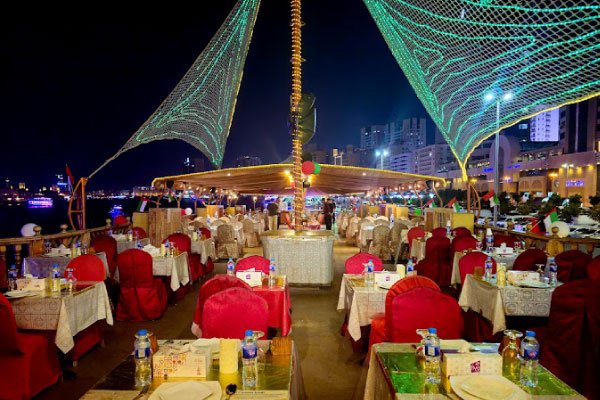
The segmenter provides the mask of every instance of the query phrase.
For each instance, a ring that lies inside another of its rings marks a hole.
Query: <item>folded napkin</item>
[[[193,400],[216,399],[221,399],[221,388],[219,382],[213,381],[187,381],[185,382],[170,382],[161,384],[150,396],[150,400]]]
[[[119,241],[126,240],[126,235],[124,234],[113,234],[112,236],[115,240]]]
[[[200,338],[191,344],[192,347],[204,350],[207,349],[214,355],[220,352],[220,338]]]
[[[149,244],[145,246],[144,245],[143,250],[148,253],[152,256],[154,257],[156,256],[160,256],[160,249],[155,247],[151,244]]]

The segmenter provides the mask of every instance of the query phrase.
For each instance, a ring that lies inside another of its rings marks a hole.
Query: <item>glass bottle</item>
[[[520,349],[519,348],[518,339],[522,337],[522,333],[515,330],[504,330],[505,339],[502,341],[509,341],[502,351],[503,373],[504,376],[512,381],[517,381],[519,377],[520,362],[518,357]]]

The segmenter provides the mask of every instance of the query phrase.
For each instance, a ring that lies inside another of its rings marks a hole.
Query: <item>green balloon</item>
[[[318,175],[320,173],[321,169],[321,165],[318,163],[314,163],[314,170],[313,174],[316,175]]]

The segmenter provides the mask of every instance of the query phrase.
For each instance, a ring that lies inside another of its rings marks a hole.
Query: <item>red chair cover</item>
[[[167,307],[167,293],[165,287],[159,278],[154,278],[152,274],[152,257],[147,253],[141,250],[135,249],[130,249],[119,254],[118,259],[120,282],[120,296],[117,310],[116,319],[120,321],[130,320],[135,321],[141,321],[161,318]]]
[[[8,273],[6,264],[4,260],[0,258],[0,289],[6,289],[8,286]]]
[[[462,338],[463,324],[460,306],[455,299],[434,289],[424,287],[420,287],[394,297],[391,308],[391,322],[389,330],[391,342],[418,343],[422,338],[416,333],[417,329],[433,327],[437,328],[438,336],[443,339],[457,339]],[[388,313],[386,309],[386,317]]]
[[[447,234],[446,228],[440,227],[439,227],[432,230],[432,236],[435,237],[446,237],[446,232]]]
[[[2,370],[0,377],[0,399],[30,399],[46,388],[56,383],[62,374],[57,355],[56,346],[48,341],[48,338],[41,334],[23,334],[18,332],[12,308],[8,300],[0,293],[0,363]]]
[[[211,257],[208,257],[205,266],[204,264],[204,269],[205,275],[212,273],[214,270],[214,263]]]
[[[208,298],[204,305],[202,315],[202,336],[205,338],[234,338],[243,339],[245,331],[249,329],[257,331],[267,332],[268,318],[268,306],[265,300],[251,291],[245,288],[230,288],[213,295]]]
[[[91,238],[91,245],[96,252],[105,252],[109,268],[110,278],[113,278],[116,270],[117,264],[117,241],[112,237],[108,235],[101,235]]]
[[[462,236],[458,237],[455,237],[452,242],[451,247],[451,257],[454,257],[454,253],[458,252],[462,252],[468,250],[476,250],[477,246],[477,239],[471,236]]]
[[[587,277],[587,273],[586,269],[587,265],[593,259],[590,255],[578,250],[569,250],[557,255],[555,259],[558,268],[557,275],[558,281],[565,283],[568,282],[579,279],[584,279]]]
[[[73,269],[73,274],[78,281],[88,281],[97,282],[104,281],[106,277],[105,267],[101,259],[95,255],[89,254],[84,254],[75,258],[69,262],[68,267]]]
[[[600,256],[595,258],[586,266],[587,274],[588,278],[592,280],[599,281],[600,281]]]
[[[206,239],[211,238],[211,233],[210,229],[209,229],[205,227],[201,227],[200,230],[201,237],[203,235]]]
[[[132,229],[134,237],[136,237],[139,239],[144,239],[148,238],[147,232],[144,229],[140,227],[133,227]]]
[[[383,265],[382,260],[378,257],[372,254],[368,253],[358,253],[348,258],[345,263],[345,274],[362,274],[365,269],[365,264],[367,264],[369,260],[372,260],[374,265],[374,271],[383,271]]]
[[[494,246],[496,247],[500,247],[502,243],[505,243],[507,247],[514,247],[514,244],[516,240],[513,236],[501,234],[494,234]]]
[[[253,255],[239,259],[235,267],[235,271],[244,271],[253,268],[257,271],[260,271],[268,275],[269,273],[269,268],[270,262],[267,258],[257,255]]]
[[[459,268],[461,280],[461,283],[464,283],[467,274],[473,274],[475,267],[481,267],[484,272],[485,262],[488,256],[484,253],[480,252],[472,252],[467,254],[460,258],[459,263]],[[492,258],[493,267],[492,268],[492,273],[495,274],[496,270],[496,261]]]
[[[518,255],[514,262],[512,269],[518,271],[534,271],[537,269],[536,264],[547,264],[547,256],[545,252],[540,249],[531,248],[526,250],[522,253]]]
[[[201,327],[202,319],[202,311],[205,303],[208,298],[213,295],[224,290],[235,287],[251,290],[251,287],[245,282],[233,276],[225,275],[216,275],[216,276],[208,280],[200,287],[199,294],[193,320],[194,323]]]
[[[126,217],[122,215],[119,215],[114,218],[114,225],[125,225],[129,223]]]
[[[453,229],[454,237],[457,238],[468,236],[472,236],[472,233],[468,228],[464,227],[458,227]]]
[[[425,230],[421,227],[415,227],[410,229],[407,233],[407,237],[409,248],[409,252],[410,250],[412,245],[412,241],[415,239],[420,238],[424,238],[425,236]]]
[[[190,272],[190,279],[193,283],[203,276],[204,272],[202,268],[199,254],[192,254],[191,249],[191,239],[188,235],[181,233],[175,233],[168,236],[163,242],[167,240],[177,248],[181,252],[187,252],[189,270]]]
[[[594,280],[592,285],[587,289],[585,294],[586,302],[586,309],[587,325],[589,329],[589,334],[584,337],[584,343],[587,343],[589,347],[584,347],[585,366],[583,388],[579,391],[589,399],[600,399],[600,379],[597,379],[600,375],[600,344],[598,340],[600,337],[600,282]]]

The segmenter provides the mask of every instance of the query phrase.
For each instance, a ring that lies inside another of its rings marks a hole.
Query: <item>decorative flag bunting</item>
[[[148,198],[142,197],[139,202],[137,208],[137,212],[144,212],[148,204],[149,200]]]
[[[536,234],[542,233],[540,228],[540,224],[541,220],[539,219],[535,219],[531,229],[530,232]]]
[[[430,199],[425,205],[427,207],[431,208],[435,208],[437,207],[434,201],[434,199]]]
[[[72,193],[74,188],[75,184],[74,178],[71,172],[70,167],[66,163],[65,172],[67,176],[67,181],[69,192]]]
[[[550,232],[550,225],[554,222],[558,221],[559,219],[558,217],[557,208],[553,208],[545,217],[543,221],[546,229],[546,232]]]
[[[483,196],[482,195],[482,200],[487,201],[491,199],[494,195],[495,194],[494,190],[491,190]]]
[[[454,202],[452,208],[453,206],[454,211],[459,213],[462,208],[458,202]]]
[[[451,207],[457,202],[457,198],[455,197],[453,197],[446,205],[446,207]]]
[[[169,191],[167,197],[169,203],[170,203],[176,200],[171,191]]]
[[[498,196],[494,194],[492,198],[491,200],[490,198],[490,205],[496,207],[500,205],[500,202]]]

